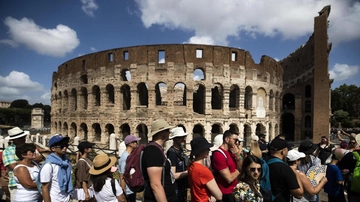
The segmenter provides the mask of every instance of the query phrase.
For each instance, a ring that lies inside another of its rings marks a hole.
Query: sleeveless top
[[[14,174],[14,179],[16,183],[17,187],[16,195],[15,196],[14,201],[17,202],[24,201],[25,198],[26,200],[27,201],[38,201],[39,197],[40,199],[40,194],[36,187],[33,189],[29,189],[22,186],[24,185],[21,185],[17,177]],[[30,175],[32,181],[36,181],[39,171],[39,169],[36,165],[32,167],[27,166],[22,164],[19,164],[15,166],[13,170],[15,172],[16,169],[23,166],[24,167],[26,167]]]

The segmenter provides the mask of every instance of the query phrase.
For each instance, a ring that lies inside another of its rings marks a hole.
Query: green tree
[[[36,103],[32,105],[32,109],[37,108],[42,108],[43,110],[44,105],[41,103]]]
[[[333,90],[332,89],[331,100],[331,104],[333,112],[340,110],[343,110],[349,113],[350,118],[359,118],[360,114],[360,88],[355,85],[349,85],[343,84],[337,88]]]
[[[16,108],[27,109],[31,109],[31,106],[27,100],[23,99],[17,99],[19,100],[15,100],[11,103],[10,108]]]

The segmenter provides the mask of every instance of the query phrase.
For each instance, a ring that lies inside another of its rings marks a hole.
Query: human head
[[[95,144],[93,143],[91,143],[87,141],[83,141],[82,143],[81,141],[77,147],[82,154],[84,154],[85,150],[89,152],[92,152],[89,150],[86,149],[92,149]]]
[[[284,133],[282,133],[278,135],[274,138],[279,138],[285,140],[286,138],[286,134]]]
[[[209,149],[212,151],[213,151],[219,148],[219,146],[221,146],[223,142],[223,134],[219,134],[217,135],[216,135],[213,141],[214,146],[211,148]]]
[[[345,149],[346,149],[350,146],[349,145],[346,140],[342,140],[340,144],[340,148]],[[355,141],[354,140],[354,142],[355,142]]]
[[[152,140],[155,141],[160,139],[164,141],[168,140],[169,138],[170,133],[170,129],[174,127],[172,126],[171,126],[163,119],[157,119],[152,123],[150,132],[148,136],[149,137],[153,136],[152,137]]]
[[[19,128],[19,127],[15,127],[13,128],[9,130],[8,129],[9,140],[10,140],[16,145],[24,144],[26,140],[26,135],[30,134],[29,133],[29,131],[24,131]]]
[[[234,132],[229,131],[231,130],[226,130],[223,135],[223,145],[227,145],[228,148],[233,148],[231,147],[237,146],[238,141],[239,143],[238,134]]]
[[[244,158],[241,171],[240,176],[239,175],[241,181],[249,182],[249,180],[258,180],[261,176],[262,168],[260,159],[254,155],[248,155]]]
[[[36,146],[32,143],[24,143],[24,144],[17,146],[15,152],[16,156],[18,157],[20,161],[26,158],[33,160],[35,158],[35,154]]]
[[[139,138],[132,134],[128,135],[127,135],[124,140],[124,142],[127,148],[128,147],[135,148],[137,147],[139,143],[138,141],[142,139],[140,138]]]
[[[265,140],[266,135],[262,133],[261,133],[258,135],[260,140]]]
[[[312,143],[310,140],[305,140],[301,142],[299,147],[298,150],[300,152],[302,152],[306,154],[307,155],[313,155],[313,154],[317,147],[317,145]]]
[[[322,136],[321,139],[321,144],[328,144],[328,138],[326,136]]]
[[[56,134],[50,138],[49,143],[50,150],[57,155],[60,156],[60,157],[66,153],[66,149],[68,148],[69,144],[69,137],[65,137],[59,134]]]
[[[288,152],[288,145],[287,141],[279,138],[275,138],[270,144],[270,148],[271,155],[276,156],[282,159],[283,160],[285,160]]]
[[[100,154],[96,156],[93,161],[93,166],[90,168],[89,173],[92,175],[100,175],[106,172],[110,172],[112,167],[116,162],[116,157],[112,156],[110,157],[106,154]]]
[[[287,161],[289,165],[292,165],[296,163],[300,162],[300,159],[305,157],[306,156],[303,152],[299,152],[299,151],[293,149],[293,150],[288,151],[287,157]]]
[[[171,133],[169,139],[172,139],[173,140],[173,144],[179,146],[184,146],[185,144],[186,136],[189,134],[184,131],[183,127],[176,127],[170,130]]]
[[[191,151],[190,156],[195,156],[195,159],[202,159],[207,157],[208,153],[209,152],[211,147],[213,147],[213,144],[209,143],[203,136],[201,136],[194,138],[190,143],[191,147]]]
[[[355,149],[357,146],[357,142],[355,138],[350,137],[348,147],[350,149]]]

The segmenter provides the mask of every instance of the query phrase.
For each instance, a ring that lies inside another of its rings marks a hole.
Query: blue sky
[[[360,2],[352,0],[300,0],[294,1],[280,0],[149,0],[41,0],[24,1],[20,0],[2,1],[0,3],[0,101],[12,101],[16,99],[26,99],[32,104],[39,102],[50,105],[50,94],[52,74],[60,64],[79,56],[99,51],[115,48],[139,45],[156,44],[171,44],[194,43],[229,46],[249,50],[257,64],[262,55],[267,55],[276,59],[281,60],[306,42],[313,31],[314,18],[324,6],[331,4],[331,11],[329,19],[329,42],[333,43],[332,49],[329,60],[329,72],[334,81],[331,88],[335,88],[345,83],[360,86]]]

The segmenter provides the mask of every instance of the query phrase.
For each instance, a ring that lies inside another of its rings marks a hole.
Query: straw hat
[[[99,175],[110,169],[116,162],[116,157],[110,157],[106,154],[100,154],[96,156],[93,161],[93,166],[90,168],[89,173],[92,175]]]
[[[175,126],[171,126],[163,119],[158,119],[154,121],[151,126],[151,130],[148,136],[149,137],[151,137],[159,132],[169,129],[173,128]]]

